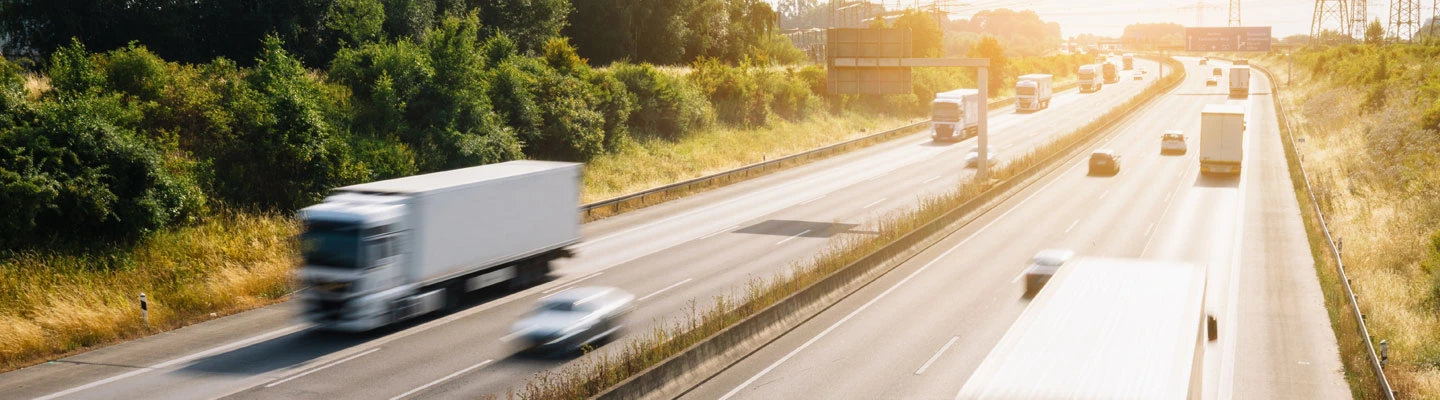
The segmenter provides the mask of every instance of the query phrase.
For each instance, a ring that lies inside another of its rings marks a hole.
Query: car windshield
[[[543,311],[571,312],[584,311],[588,311],[588,308],[583,304],[576,304],[575,302],[567,301],[553,301],[542,303],[538,308]]]
[[[1113,158],[1109,155],[1104,153],[1094,153],[1091,158],[1092,160],[1103,161],[1107,161]]]
[[[359,267],[360,249],[360,233],[358,228],[353,225],[336,223],[308,223],[304,232],[301,236],[302,247],[301,252],[307,265],[312,265],[353,269]]]

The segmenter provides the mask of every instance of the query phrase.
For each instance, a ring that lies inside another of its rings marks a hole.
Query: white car
[[[1033,298],[1039,291],[1058,270],[1061,266],[1075,255],[1074,251],[1066,249],[1049,249],[1038,252],[1032,260],[1031,264],[1025,273],[1025,289],[1024,298]]]
[[[1183,155],[1188,151],[1187,146],[1186,137],[1182,131],[1174,130],[1166,130],[1161,136],[1161,154],[1170,154],[1174,153]]]
[[[524,345],[528,350],[547,351],[560,353],[577,351],[588,345],[594,346],[618,336],[623,327],[623,316],[631,311],[634,295],[620,289],[611,287],[576,287],[556,293],[541,299],[534,310],[515,323],[512,329],[512,335],[524,340]]]
[[[972,151],[967,153],[964,159],[966,168],[978,168],[979,153],[975,151]]]

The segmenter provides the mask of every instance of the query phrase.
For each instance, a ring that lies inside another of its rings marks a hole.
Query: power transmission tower
[[[1321,36],[1328,30],[1338,33],[1345,36],[1350,36],[1350,26],[1348,19],[1347,4],[1345,0],[1316,0],[1312,21],[1310,44],[1316,45]]]
[[[1241,7],[1240,0],[1230,0],[1229,13],[1229,26],[1236,27],[1241,26]]]
[[[1421,23],[1421,19],[1420,0],[1391,0],[1389,35],[1396,41],[1412,41]]]
[[[1195,5],[1179,7],[1178,9],[1183,10],[1194,11],[1196,14],[1196,21],[1195,26],[1200,27],[1204,26],[1204,12],[1208,9],[1218,9],[1220,6],[1205,3],[1201,0],[1197,0]]]
[[[1349,35],[1363,39],[1364,34],[1368,26],[1369,21],[1368,16],[1368,3],[1364,0],[1349,0],[1351,1],[1347,4],[1350,17],[1348,27]]]
[[[1440,33],[1440,0],[1432,0],[1432,16],[1430,23],[1429,34],[1433,40],[1436,35]]]

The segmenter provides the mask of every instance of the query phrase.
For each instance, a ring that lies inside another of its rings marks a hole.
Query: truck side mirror
[[[1206,324],[1207,328],[1207,335],[1208,341],[1216,341],[1218,338],[1218,322],[1214,316],[1207,314],[1207,320]]]

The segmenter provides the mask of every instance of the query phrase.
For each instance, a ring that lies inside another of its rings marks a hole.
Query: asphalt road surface
[[[965,382],[1028,304],[1022,298],[1024,269],[1039,249],[1070,248],[1079,255],[1190,261],[1207,267],[1207,309],[1220,320],[1220,339],[1205,346],[1204,397],[1226,399],[1335,399],[1350,398],[1289,177],[1268,84],[1257,72],[1249,99],[1229,99],[1225,87],[1204,87],[1207,74],[1193,59],[1182,59],[1191,72],[1187,82],[1119,124],[1097,148],[1115,149],[1122,157],[1122,172],[1116,176],[1088,176],[1086,156],[1075,158],[988,215],[966,226],[900,267],[687,393],[685,399],[955,398]],[[1197,157],[1200,110],[1210,103],[1243,103],[1249,112],[1244,173],[1238,178],[1200,177]],[[1186,131],[1190,150],[1186,155],[1160,155],[1160,133],[1171,128]]]
[[[211,398],[312,398],[385,399],[416,397],[474,397],[518,391],[533,374],[569,361],[521,357],[508,337],[510,325],[541,296],[577,285],[611,285],[636,293],[639,303],[630,327],[632,333],[681,315],[694,303],[704,308],[715,295],[726,294],[753,278],[770,276],[824,248],[832,237],[873,233],[873,221],[884,213],[914,207],[920,198],[956,187],[974,173],[963,165],[963,156],[975,146],[975,139],[953,144],[931,143],[927,132],[661,205],[584,225],[585,242],[577,250],[577,257],[559,263],[552,282],[519,292],[486,291],[475,295],[469,308],[363,334],[345,335],[315,332],[296,319],[296,305],[287,303],[239,314],[0,375],[0,398],[107,398],[184,399]],[[1076,129],[1152,84],[1159,64],[1137,60],[1152,72],[1142,81],[1123,80],[1096,93],[1080,94],[1073,90],[1057,94],[1048,110],[1021,115],[1008,108],[990,113],[991,154],[999,158],[1014,157],[1056,135]],[[1024,247],[998,266],[1019,265],[1030,249]],[[989,317],[997,321],[1013,318],[1014,309],[1000,307]],[[1003,240],[1008,247],[1028,242],[1023,235]],[[153,302],[163,302],[163,294],[150,294]]]

